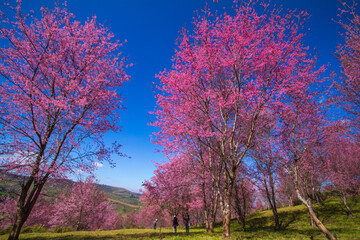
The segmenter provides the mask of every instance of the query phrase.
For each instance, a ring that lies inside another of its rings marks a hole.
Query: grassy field
[[[248,220],[246,232],[242,232],[239,224],[234,220],[231,227],[232,231],[232,239],[240,240],[245,239],[325,239],[318,229],[310,227],[309,216],[304,206],[296,206],[279,209],[282,226],[282,230],[278,231],[273,231],[273,223],[272,216],[270,211],[258,211],[251,215]],[[178,234],[173,234],[170,228],[157,229],[156,231],[152,229],[125,229],[110,231],[77,232],[57,233],[48,232],[42,233],[27,233],[20,236],[21,239],[42,240],[48,239],[57,240],[86,240],[98,240],[102,239],[109,240],[115,239],[119,240],[142,239],[170,239],[174,240],[187,239],[219,239],[222,235],[222,227],[220,223],[215,229],[215,234],[205,233],[204,227],[190,228],[190,233],[186,234],[184,228],[179,228]],[[342,239],[360,240],[360,202],[351,201],[350,204],[354,212],[354,218],[349,218],[346,214],[343,207],[339,201],[335,199],[330,199],[325,202],[325,207],[320,205],[316,206],[316,210],[320,218],[330,231],[336,234],[338,239]],[[0,240],[7,239],[7,235],[1,235]]]

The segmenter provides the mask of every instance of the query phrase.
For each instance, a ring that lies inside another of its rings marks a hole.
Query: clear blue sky
[[[152,116],[148,113],[154,109],[155,103],[153,91],[154,86],[153,82],[157,82],[155,75],[164,69],[171,67],[171,59],[174,54],[175,42],[180,30],[184,27],[191,29],[192,19],[195,15],[194,11],[203,9],[207,1],[211,9],[221,9],[225,7],[230,10],[233,4],[233,0],[219,0],[218,4],[210,0],[68,0],[68,9],[75,14],[76,19],[82,21],[93,15],[97,15],[98,21],[110,27],[116,38],[122,41],[126,39],[128,41],[123,48],[123,52],[135,66],[131,67],[128,72],[131,76],[131,81],[127,83],[122,90],[125,100],[124,104],[127,110],[122,112],[121,124],[123,131],[119,133],[107,134],[106,141],[110,142],[115,140],[123,144],[123,152],[132,157],[129,159],[114,157],[117,166],[111,169],[106,163],[96,171],[96,176],[102,184],[123,187],[133,191],[138,192],[143,181],[150,178],[155,168],[153,162],[159,162],[164,156],[160,153],[156,153],[156,146],[150,142],[150,136],[156,129],[148,125]],[[289,9],[307,10],[312,16],[306,25],[310,29],[306,37],[306,43],[312,50],[316,48],[319,65],[331,63],[328,69],[338,69],[336,58],[332,55],[336,48],[337,44],[343,40],[339,35],[341,28],[331,20],[337,18],[337,9],[341,6],[338,0],[273,0],[271,4],[282,4],[284,9]],[[50,0],[24,0],[23,5],[25,10],[32,9],[38,14],[41,5],[47,6]]]

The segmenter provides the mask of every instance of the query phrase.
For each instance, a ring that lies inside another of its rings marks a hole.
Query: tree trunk
[[[19,217],[17,212],[15,222],[10,233],[8,240],[18,240],[21,230],[22,227],[25,222],[23,219],[25,218],[23,217]]]
[[[327,229],[317,217],[311,205],[308,205],[307,207],[312,218],[318,228],[324,233],[325,237],[329,239],[330,240],[336,240],[336,237],[332,234]]]
[[[314,223],[319,229],[320,230],[324,233],[325,237],[330,240],[336,240],[336,236],[330,233],[320,220],[317,218],[316,213],[315,213],[311,204],[303,198],[302,197],[299,193],[297,189],[296,191],[297,193],[299,198],[305,205],[308,209],[309,211],[310,217]]]
[[[309,211],[310,223],[310,224],[312,228],[316,228],[317,226],[313,217],[310,213]]]
[[[299,185],[299,174],[298,169],[297,162],[295,159],[294,166],[294,171],[295,177],[294,181],[295,189],[297,196],[302,203],[308,208],[309,212],[311,218],[319,229],[320,230],[322,231],[326,238],[327,238],[330,240],[336,240],[336,236],[330,233],[320,220],[317,218],[316,214],[313,209],[311,202],[306,200],[301,194],[300,192]]]
[[[275,193],[275,184],[273,179],[271,175],[270,176],[270,181],[272,202],[272,210],[274,218],[275,224],[275,230],[280,230],[281,226],[280,227],[279,216],[277,210],[276,196]]]
[[[279,218],[276,207],[274,208],[272,208],[273,217],[275,222],[275,230],[280,230],[280,225]]]
[[[228,200],[230,198],[226,196],[225,198],[225,202],[223,212],[223,237],[226,238],[230,238],[230,227],[231,213],[230,204]],[[227,193],[226,195],[228,195]]]
[[[231,183],[225,183],[225,194],[223,212],[223,237],[226,238],[230,238],[230,230],[231,212],[231,198],[232,188]]]
[[[208,222],[208,232],[213,233],[214,233],[214,223],[212,220],[209,224]]]
[[[238,223],[241,224],[242,228],[245,233],[246,229],[246,197],[244,191],[245,191],[241,182],[238,185],[236,182],[234,187],[235,193],[235,197],[234,195],[235,202],[234,209],[236,210],[238,217]],[[242,202],[240,201],[238,187],[239,189],[239,186],[242,188]]]
[[[217,192],[213,203],[212,205],[212,209],[210,218],[209,227],[209,231],[212,233],[214,233],[214,229],[216,218],[217,211],[219,198],[219,193]]]
[[[18,240],[21,230],[22,227],[28,218],[33,208],[47,179],[47,176],[40,181],[36,181],[34,184],[33,188],[29,191],[31,186],[34,181],[34,177],[29,177],[29,178],[26,183],[22,185],[22,188],[17,205],[15,220],[11,231],[8,240]]]
[[[269,181],[269,182],[271,189],[271,195],[267,184],[266,176],[264,174],[263,178],[266,194],[269,205],[272,211],[275,224],[275,230],[280,230],[280,225],[279,218],[277,210],[275,195],[275,189],[273,179],[270,174]]]
[[[204,209],[203,207],[204,215],[205,222],[206,228],[206,232],[209,232],[209,223],[208,208],[206,199],[205,184],[205,178],[203,173],[203,181],[201,186],[202,186],[203,203]]]
[[[300,201],[308,208],[311,219],[313,220],[315,224],[319,229],[321,231],[322,231],[326,238],[330,240],[336,240],[336,236],[335,236],[332,234],[330,232],[317,217],[316,214],[313,209],[311,202],[302,197],[302,196],[299,189],[298,173],[298,169],[296,163],[295,164],[294,170],[295,178],[295,190]]]
[[[290,195],[289,200],[289,207],[293,207],[294,206],[294,202],[292,197]]]
[[[350,208],[347,203],[347,200],[345,195],[343,193],[342,195],[342,199],[345,206],[348,214],[349,216],[349,217],[353,218],[354,217]]]
[[[244,216],[243,215],[239,215],[238,220],[239,225],[241,222],[242,229],[244,233],[246,230],[246,220]]]

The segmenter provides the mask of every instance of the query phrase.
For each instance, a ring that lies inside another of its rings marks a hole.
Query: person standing
[[[177,215],[174,215],[173,222],[173,233],[176,233],[177,231],[177,227],[179,224],[178,225],[178,220],[176,216]]]
[[[156,219],[153,224],[154,224],[154,230],[156,230],[157,222],[159,220]]]
[[[185,225],[186,229],[186,233],[189,233],[190,222],[190,218],[188,213],[187,217],[184,218]]]

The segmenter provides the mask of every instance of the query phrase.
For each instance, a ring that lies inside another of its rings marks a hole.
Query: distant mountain
[[[124,214],[130,211],[136,211],[141,207],[139,201],[141,194],[132,192],[124,188],[115,187],[101,184],[96,184],[99,189],[103,190],[106,194],[109,200],[114,204],[116,209],[119,213]],[[22,178],[16,175],[10,174],[2,174],[0,180],[0,196],[10,196],[15,198],[18,194],[20,190],[20,186]],[[74,181],[66,179],[57,180],[52,178],[45,186],[43,192],[45,197],[54,200],[62,191],[58,189],[63,189],[67,187],[71,187]]]

